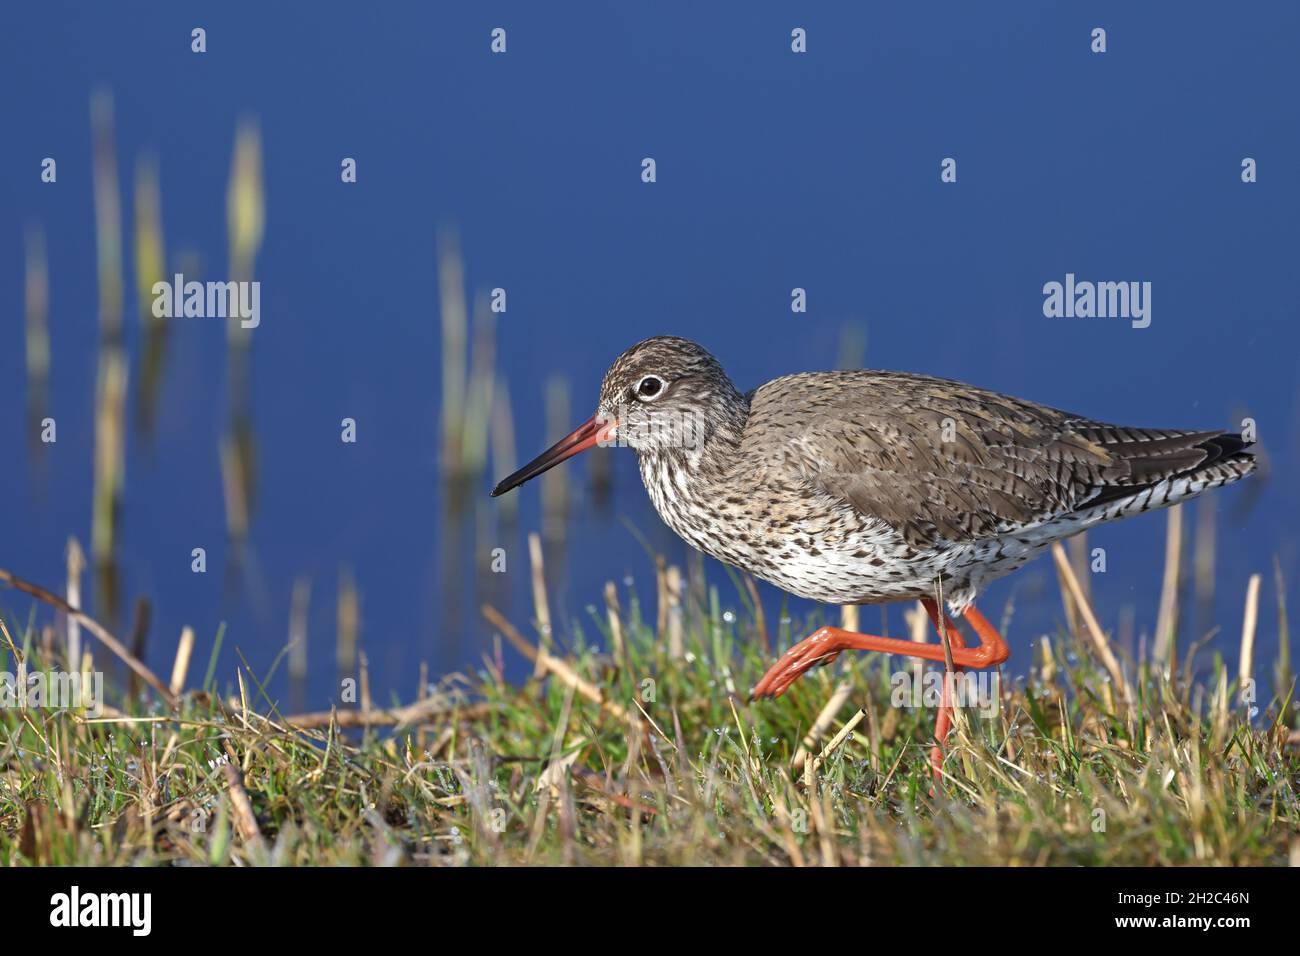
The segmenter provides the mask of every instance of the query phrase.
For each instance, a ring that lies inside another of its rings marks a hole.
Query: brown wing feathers
[[[1099,422],[958,383],[899,373],[832,373],[831,383],[818,376],[791,376],[768,384],[755,395],[749,427],[762,433],[783,432],[804,479],[897,529],[914,546],[933,545],[939,536],[954,542],[990,536],[1135,495],[1164,480],[1179,476],[1238,477],[1250,470],[1252,459],[1246,441],[1230,433],[1131,428]],[[796,433],[781,408],[795,398],[820,406],[819,414]]]

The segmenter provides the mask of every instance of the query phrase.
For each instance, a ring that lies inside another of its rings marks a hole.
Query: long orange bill
[[[605,421],[598,416],[594,416],[523,467],[500,482],[491,492],[491,496],[498,497],[566,460],[612,437],[613,423]]]

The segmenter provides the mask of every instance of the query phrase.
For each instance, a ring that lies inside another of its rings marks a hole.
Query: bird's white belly
[[[642,477],[653,504],[664,522],[690,545],[723,562],[749,572],[794,595],[830,604],[880,603],[935,595],[935,580],[941,580],[944,597],[955,613],[965,609],[982,585],[1019,568],[1043,551],[1065,529],[1053,528],[1051,535],[1031,532],[919,550],[909,546],[893,528],[830,499],[807,502],[800,514],[764,514],[750,501],[718,496],[702,501],[682,469],[664,469],[652,460],[642,459]]]
[[[875,603],[932,595],[936,578],[943,578],[945,595],[961,606],[974,595],[966,596],[972,570],[995,576],[1020,566],[1033,555],[1023,548],[1007,548],[998,556],[999,542],[963,544],[918,551],[908,546],[893,528],[830,499],[809,502],[797,512],[766,513],[755,502],[718,495],[703,501],[681,468],[668,469],[651,459],[642,459],[642,478],[656,510],[669,527],[692,546],[721,561],[751,573],[795,595],[830,604]]]

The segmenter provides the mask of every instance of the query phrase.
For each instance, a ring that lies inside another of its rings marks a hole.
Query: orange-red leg
[[[936,783],[942,779],[942,766],[944,754],[943,744],[951,730],[952,722],[952,676],[945,672],[943,680],[940,704],[936,719],[934,737],[935,741],[930,751],[930,761],[933,775]],[[945,627],[951,649],[964,648],[965,644],[960,632],[949,618],[945,614],[941,625],[937,603],[926,598],[922,603],[941,639],[940,647]],[[960,672],[965,669],[954,662],[954,672]]]
[[[792,683],[813,666],[827,662],[844,650],[874,651],[946,663],[943,644],[919,644],[913,641],[856,633],[829,626],[820,629],[788,650],[767,672],[751,692],[751,699],[780,696]],[[967,647],[950,618],[944,617],[954,669],[959,671],[968,668],[981,669],[1002,664],[1009,655],[1009,649],[999,634],[977,609],[971,606],[963,613],[982,643],[975,647]],[[936,779],[940,779],[943,755],[942,744],[951,729],[951,689],[946,675],[935,730],[935,743],[931,750],[931,763]],[[939,628],[939,610],[933,599],[922,599],[923,603],[935,627]]]

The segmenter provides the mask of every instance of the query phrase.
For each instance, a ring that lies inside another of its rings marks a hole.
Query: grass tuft
[[[1239,697],[1238,680],[1217,657],[1197,680],[1123,662],[1134,699],[1126,704],[1106,666],[1094,663],[1095,637],[1062,632],[1012,663],[1031,667],[1026,678],[1002,681],[998,707],[965,710],[949,744],[945,782],[934,795],[926,761],[934,709],[899,705],[891,683],[914,670],[911,662],[865,654],[809,673],[782,700],[749,705],[727,690],[750,687],[769,665],[751,613],[730,619],[697,602],[683,608],[679,657],[642,617],[633,594],[620,605],[609,593],[590,623],[539,652],[497,614],[495,629],[543,662],[537,677],[515,686],[490,659],[476,675],[450,675],[410,706],[286,717],[245,669],[226,675],[226,692],[214,693],[212,679],[179,694],[174,710],[149,686],[95,720],[69,710],[0,708],[0,864],[328,864],[1179,865],[1284,864],[1300,851],[1300,752],[1293,730],[1292,687],[1254,712]],[[14,643],[0,643],[0,670],[62,668],[32,622],[15,630]]]

